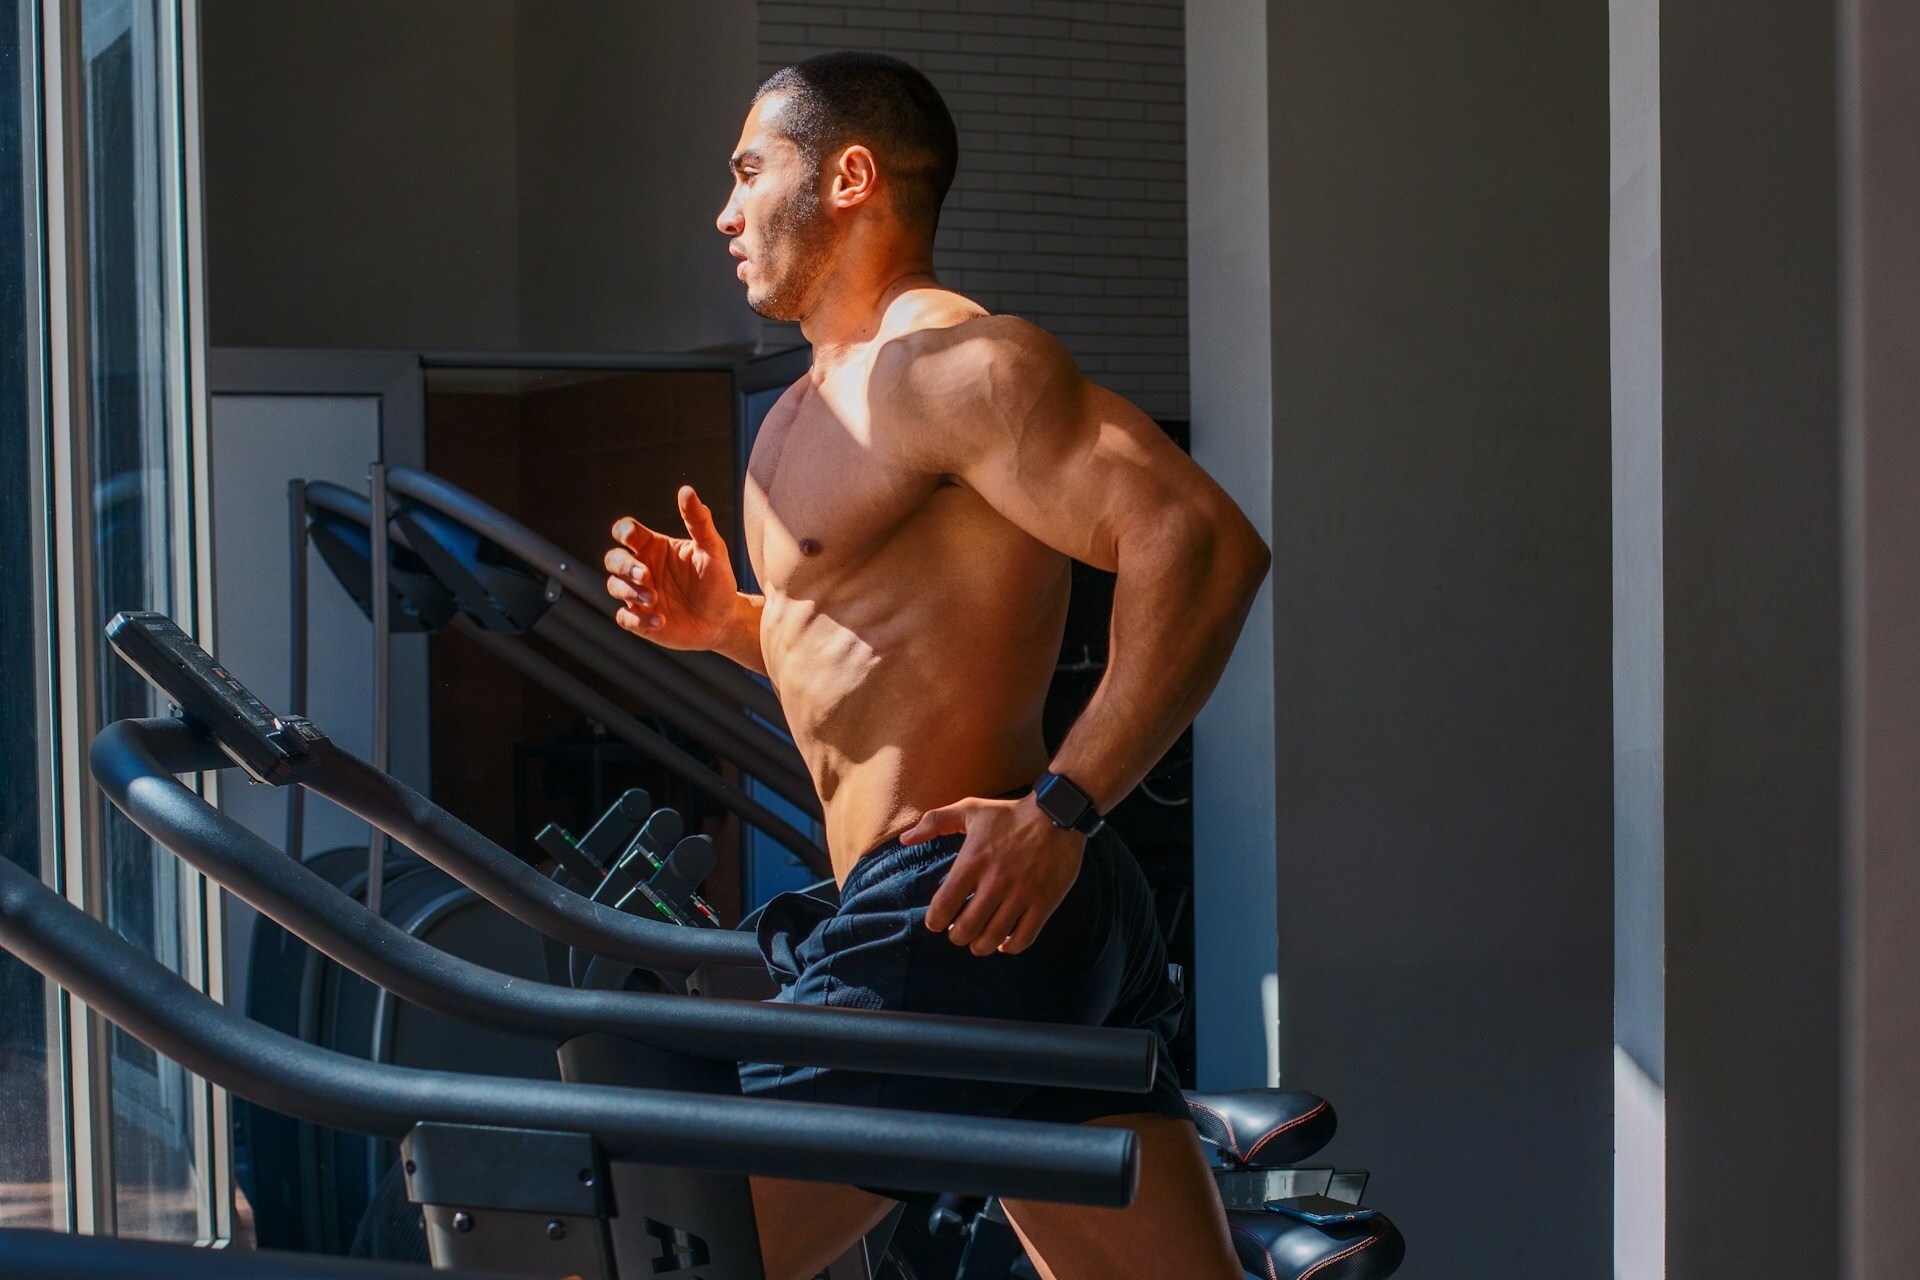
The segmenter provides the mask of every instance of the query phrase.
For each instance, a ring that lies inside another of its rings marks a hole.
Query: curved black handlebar
[[[69,990],[105,1017],[180,1065],[252,1101],[331,1127],[397,1138],[420,1122],[495,1125],[591,1134],[616,1159],[745,1174],[1120,1206],[1130,1202],[1137,1174],[1137,1142],[1130,1131],[470,1075],[373,1064],[323,1049],[258,1025],[209,998],[11,862],[0,858],[0,946]]]
[[[716,690],[674,652],[627,637],[598,609],[574,597],[588,580],[559,549],[460,489],[427,473],[407,471],[398,490],[445,516],[492,542],[507,537],[506,549],[527,561],[526,573],[562,584],[533,630],[589,665],[609,664],[602,674],[645,705],[667,712],[689,735],[738,764],[808,816],[819,818],[821,805],[795,748],[776,732],[754,722],[736,699]],[[830,857],[812,836],[599,693],[595,688],[527,645],[522,635],[502,635],[481,625],[454,603],[462,594],[454,576],[445,581],[420,558],[435,537],[431,528],[414,531],[426,541],[417,545],[404,520],[396,519],[390,532],[389,581],[402,613],[429,630],[449,624],[500,660],[553,691],[655,763],[778,842],[818,874],[831,874]],[[306,506],[364,530],[372,518],[369,499],[332,482],[312,481],[305,488]],[[366,608],[372,592],[369,544],[354,549],[360,559],[345,563],[323,546],[323,556],[345,587]],[[737,671],[732,674],[764,700],[772,695]],[[437,561],[447,575],[458,567]]]
[[[455,615],[451,625],[477,646],[549,689],[649,757],[748,823],[767,833],[817,873],[831,874],[831,862],[826,850],[749,793],[710,770],[676,746],[641,725],[611,701],[555,663],[513,639],[485,630],[463,615]]]
[[[408,1002],[442,1015],[562,1039],[597,1030],[700,1057],[1134,1092],[1152,1087],[1158,1042],[1146,1032],[781,1005],[708,998],[576,989],[524,981],[449,955],[370,912],[182,785],[172,774],[229,766],[218,747],[178,720],[118,721],[95,738],[90,765],[106,796],[146,833],[317,949]],[[652,930],[677,934],[697,931],[645,921]]]
[[[623,913],[554,882],[409,787],[328,741],[314,749],[314,767],[298,783],[372,824],[532,928],[567,945],[660,972],[684,975],[703,964],[756,968],[766,963],[755,939],[737,931],[680,927]],[[162,758],[158,763],[170,770],[176,762]]]
[[[195,1245],[104,1236],[87,1236],[23,1227],[0,1229],[0,1275],[47,1280],[109,1280],[137,1276],[145,1280],[424,1280],[420,1265],[254,1249],[212,1249]],[[464,1270],[433,1270],[431,1280],[503,1280],[502,1275]]]
[[[419,503],[458,521],[521,559],[610,618],[619,610],[608,594],[596,560],[585,565],[554,544],[518,523],[482,500],[439,477],[412,467],[391,467],[386,474],[389,492]],[[661,649],[662,653],[714,691],[785,729],[784,713],[772,691],[757,683],[727,659],[705,653]]]

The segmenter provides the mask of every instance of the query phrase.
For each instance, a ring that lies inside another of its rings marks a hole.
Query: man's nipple
[[[822,544],[817,540],[809,537],[800,539],[798,545],[800,552],[805,556],[810,558],[819,555],[822,550]]]

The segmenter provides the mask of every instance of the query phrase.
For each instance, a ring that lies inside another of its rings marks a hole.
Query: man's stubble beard
[[[762,242],[765,282],[758,290],[750,288],[746,297],[750,307],[764,318],[784,322],[800,321],[805,318],[815,286],[828,268],[835,232],[819,201],[817,176],[800,184],[792,195],[767,216]]]

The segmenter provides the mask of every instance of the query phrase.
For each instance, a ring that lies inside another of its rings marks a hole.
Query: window
[[[74,248],[84,266],[83,326],[85,419],[76,450],[90,534],[90,583],[91,731],[113,720],[162,712],[148,686],[96,639],[105,620],[122,609],[156,609],[190,621],[183,561],[192,556],[177,510],[186,430],[180,159],[174,6],[155,0],[80,0],[76,75],[81,120],[70,124],[78,180]],[[200,1237],[205,1188],[205,1089],[192,1075],[115,1028],[111,1038],[113,1221],[120,1235],[189,1239]],[[102,800],[93,816],[105,920],[119,932],[189,978],[198,979],[200,898],[180,864]]]
[[[42,395],[40,230],[43,208],[39,183],[37,40],[33,7],[18,0],[0,0],[0,566],[0,801],[0,856],[38,875],[51,876],[50,804],[53,755],[49,734],[45,608],[45,430]],[[67,1209],[64,1163],[65,1130],[59,1000],[34,970],[0,952],[0,1226],[64,1226]]]

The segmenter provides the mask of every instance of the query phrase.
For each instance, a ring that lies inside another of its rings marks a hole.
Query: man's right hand
[[[617,545],[604,556],[608,591],[622,605],[615,618],[623,628],[669,648],[702,650],[716,647],[725,636],[737,603],[737,586],[726,544],[715,525],[712,514],[689,485],[678,489],[678,508],[689,535],[686,539],[665,536],[626,516],[611,528]]]

